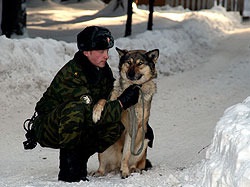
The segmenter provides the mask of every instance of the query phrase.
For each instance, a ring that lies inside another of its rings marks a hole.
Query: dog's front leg
[[[128,132],[127,131],[125,138],[125,140],[124,145],[122,158],[121,163],[121,176],[123,179],[128,177],[130,175],[129,166],[129,160],[131,155],[130,148],[131,142],[131,138]]]
[[[93,109],[93,111],[92,118],[94,123],[98,123],[96,122],[99,121],[101,117],[101,114],[103,110],[106,103],[106,100],[104,99],[100,99],[95,105]]]

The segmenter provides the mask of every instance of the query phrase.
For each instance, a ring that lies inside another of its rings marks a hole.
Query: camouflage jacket
[[[74,58],[67,63],[62,68],[57,74],[46,91],[43,96],[37,104],[35,109],[39,116],[40,115],[47,114],[63,103],[67,103],[73,101],[79,101],[82,95],[86,95],[90,96],[92,100],[91,104],[92,106],[100,99],[108,99],[113,88],[114,77],[110,68],[108,64],[103,68],[98,69],[93,65],[89,61],[80,51],[75,54]],[[105,107],[104,113],[111,115],[115,112],[115,116],[111,116],[113,121],[115,117],[115,121],[119,120],[120,116],[116,114],[121,113],[121,109],[120,104],[116,101],[109,101]]]
[[[35,109],[39,115],[48,113],[60,104],[66,102],[79,100],[82,95],[87,95],[91,96],[93,101],[92,103],[96,103],[101,98],[107,99],[113,87],[114,78],[110,68],[107,63],[104,68],[98,69],[88,61],[88,60],[81,52],[77,52],[72,60],[71,60],[66,64],[62,68],[57,74],[50,85],[47,90],[43,95],[43,96],[37,104]]]
[[[111,101],[107,101],[102,113],[101,119],[95,124],[92,119],[92,113],[94,104],[100,99],[108,99],[113,88],[114,78],[111,70],[108,64],[103,68],[96,68],[81,52],[77,52],[72,60],[71,60],[61,68],[42,97],[37,103],[35,109],[38,115],[34,121],[33,127],[36,138],[40,145],[44,147],[59,148],[72,148],[77,145],[85,143],[85,146],[95,144],[90,142],[94,138],[99,151],[102,151],[117,140],[121,134],[124,128],[120,121],[121,119],[122,108],[118,100]],[[83,98],[87,95],[92,100],[88,104]]]

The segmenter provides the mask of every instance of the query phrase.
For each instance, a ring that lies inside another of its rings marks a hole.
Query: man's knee
[[[123,124],[120,122],[112,124],[106,124],[105,127],[104,127],[98,131],[98,152],[100,153],[104,151],[110,146],[113,144],[119,139],[123,132],[125,128]]]

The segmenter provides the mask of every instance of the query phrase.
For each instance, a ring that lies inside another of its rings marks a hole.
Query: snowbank
[[[215,133],[212,144],[207,153],[207,159],[203,167],[204,177],[201,183],[201,187],[246,187],[250,186],[250,97],[249,97],[241,103],[233,106],[227,109],[215,128]]]

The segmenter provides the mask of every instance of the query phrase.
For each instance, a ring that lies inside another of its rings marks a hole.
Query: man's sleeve
[[[102,112],[101,118],[97,123],[98,125],[109,123],[115,123],[121,120],[121,114],[123,109],[122,108],[118,100],[113,100],[115,101],[107,101]]]

